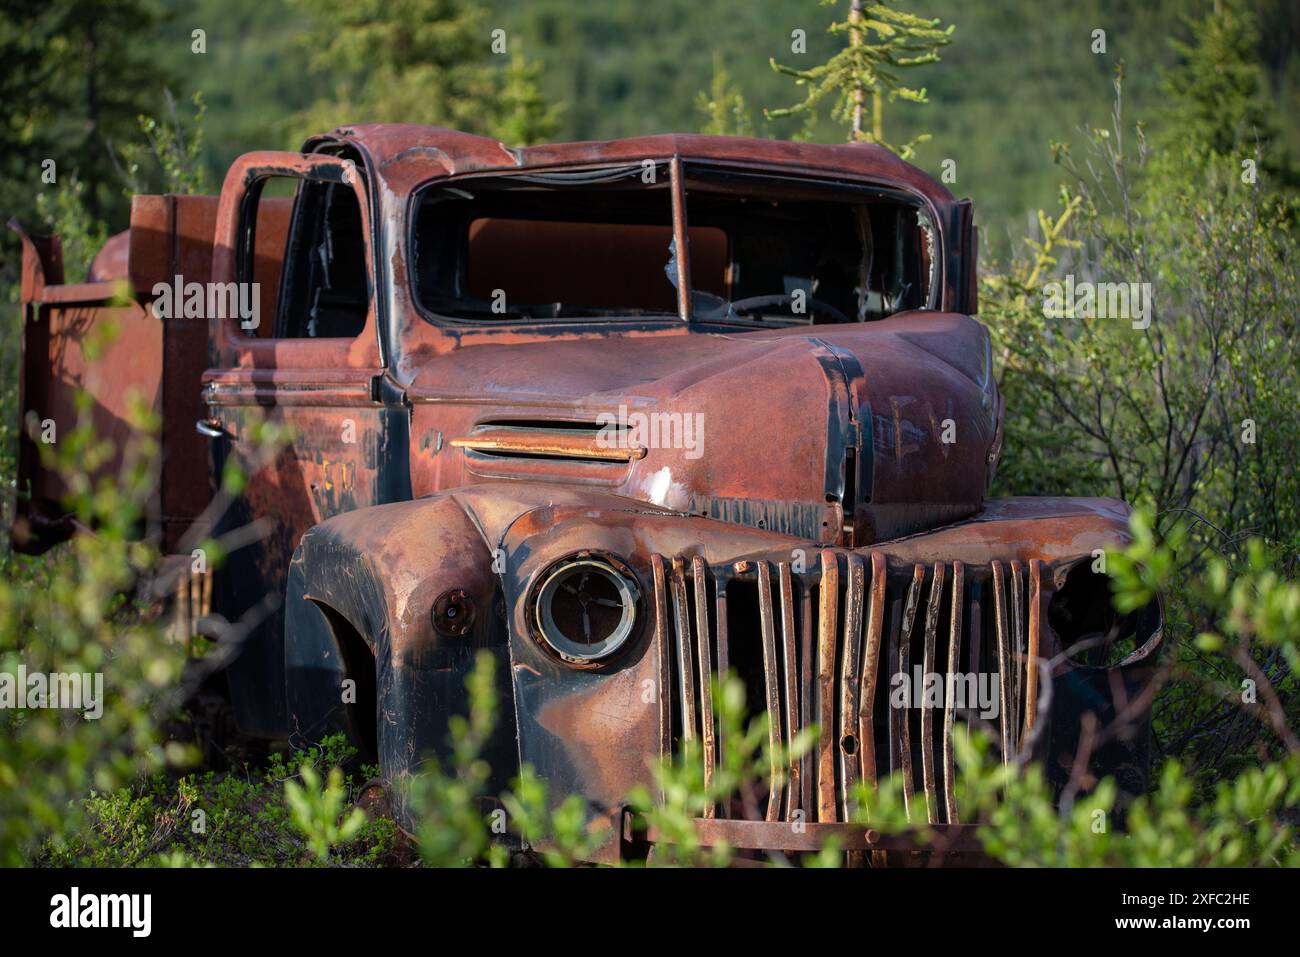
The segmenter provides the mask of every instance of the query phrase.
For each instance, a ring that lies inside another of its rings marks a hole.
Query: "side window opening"
[[[359,335],[365,325],[369,300],[369,293],[361,212],[355,191],[346,184],[306,181],[300,185],[288,244],[276,333],[279,338],[351,338]]]
[[[876,255],[873,260],[865,311],[866,319],[879,319],[900,311],[922,307],[927,301],[927,268],[924,264],[926,241],[918,211],[913,207],[891,204],[870,206],[870,227],[875,240]]]
[[[269,318],[244,334],[264,338],[355,338],[364,329],[369,309],[370,292],[361,211],[355,191],[345,184],[277,176],[264,179],[256,202],[252,278],[260,288],[261,315]]]

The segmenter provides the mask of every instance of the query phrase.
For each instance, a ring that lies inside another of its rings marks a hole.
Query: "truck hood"
[[[998,405],[985,327],[964,315],[915,312],[868,324],[803,327],[731,333],[678,332],[593,339],[563,338],[470,346],[432,358],[418,369],[406,393],[413,406],[412,473],[416,495],[458,483],[502,479],[569,481],[598,486],[653,504],[822,541],[840,541],[846,520],[858,542],[881,540],[975,513],[982,500],[997,430]],[[630,458],[599,458],[612,445],[627,449]]]

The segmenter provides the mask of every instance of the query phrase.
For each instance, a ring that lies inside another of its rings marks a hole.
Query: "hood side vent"
[[[586,466],[625,466],[644,457],[647,448],[628,442],[625,430],[588,421],[582,422],[555,420],[498,420],[478,423],[467,435],[451,439],[450,445],[463,450],[473,470],[478,472],[493,471],[512,462],[545,468],[547,463]]]

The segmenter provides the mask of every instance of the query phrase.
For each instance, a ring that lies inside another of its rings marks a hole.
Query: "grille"
[[[661,743],[666,754],[686,740],[700,742],[706,780],[711,782],[725,747],[712,699],[712,678],[733,668],[745,683],[751,708],[761,701],[774,749],[815,722],[818,736],[811,751],[783,768],[769,767],[765,795],[739,795],[706,810],[705,817],[784,820],[849,821],[853,785],[895,772],[902,774],[909,816],[933,823],[961,823],[954,788],[953,735],[957,722],[977,722],[970,675],[983,682],[984,703],[995,688],[997,715],[988,719],[1005,763],[1017,754],[1033,729],[1037,700],[1041,575],[1040,562],[995,561],[987,565],[891,562],[885,552],[824,549],[798,573],[789,561],[758,559],[713,566],[700,557],[651,556],[660,687],[671,688],[670,707],[661,710]],[[926,674],[942,676],[928,697],[894,708],[890,699],[900,694],[894,675],[904,675],[915,692],[917,665],[924,691]]]

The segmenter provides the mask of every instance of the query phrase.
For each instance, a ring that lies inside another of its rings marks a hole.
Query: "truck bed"
[[[109,439],[115,451],[97,474],[117,475],[132,432],[127,420],[130,404],[137,395],[160,416],[162,458],[158,489],[149,517],[150,529],[168,551],[211,499],[207,447],[193,425],[203,415],[199,380],[207,364],[208,327],[205,320],[161,320],[152,313],[153,285],[181,274],[188,281],[207,282],[210,273],[217,197],[207,196],[140,195],[133,199],[130,230],[111,238],[96,257],[87,283],[65,284],[59,238],[31,237],[11,222],[23,241],[21,300],[23,328],[19,381],[21,422],[18,455],[18,491],[12,537],[15,550],[37,553],[70,536],[75,526],[61,501],[67,490],[61,478],[41,464],[42,423],[53,420],[56,439],[70,433],[78,424],[77,393],[83,391],[91,398],[86,412],[97,436]],[[89,346],[110,322],[117,330],[98,357],[88,356]]]

